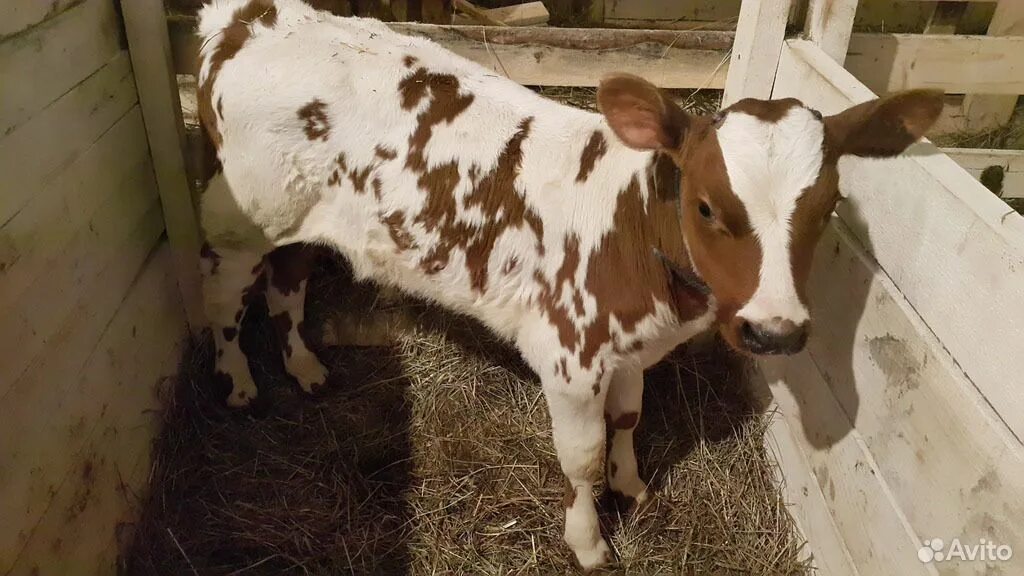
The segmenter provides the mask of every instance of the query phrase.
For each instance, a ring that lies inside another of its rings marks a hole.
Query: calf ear
[[[930,90],[911,90],[898,93],[883,99],[877,99],[854,106],[841,113],[824,118],[829,145],[840,154],[849,154],[864,157],[886,158],[896,156],[922,137],[934,123],[943,109],[943,92]]]
[[[642,78],[629,74],[619,73],[603,77],[598,89],[597,100],[598,107],[617,136],[630,148],[646,150],[668,150],[678,148],[683,140],[684,133],[689,123],[689,116],[652,84]]]

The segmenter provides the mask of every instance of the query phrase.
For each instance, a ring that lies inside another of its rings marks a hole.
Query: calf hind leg
[[[247,360],[239,345],[239,329],[248,307],[254,298],[262,297],[266,281],[262,268],[262,253],[216,248],[207,245],[203,247],[202,257],[203,287],[206,312],[212,329],[216,349],[215,374],[218,379],[225,381],[229,390],[227,404],[234,407],[247,406],[257,395],[257,390],[248,366]]]
[[[293,244],[276,249],[268,255],[270,280],[267,292],[269,313],[281,342],[286,370],[295,377],[302,389],[308,393],[313,392],[326,382],[327,370],[308,346],[301,332],[304,319],[306,289],[314,255],[313,248],[307,245]]]

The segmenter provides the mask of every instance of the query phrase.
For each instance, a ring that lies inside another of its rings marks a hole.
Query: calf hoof
[[[288,363],[287,368],[288,372],[295,378],[304,392],[308,394],[315,393],[325,384],[329,372],[314,354],[308,356],[295,356]]]
[[[229,407],[236,408],[248,407],[254,399],[255,400],[258,394],[257,388],[250,378],[240,382],[236,379],[230,392],[227,397],[226,403]]]
[[[596,545],[589,549],[575,549],[574,551],[577,561],[584,573],[590,573],[603,567],[611,563],[613,559],[610,549],[602,537]]]

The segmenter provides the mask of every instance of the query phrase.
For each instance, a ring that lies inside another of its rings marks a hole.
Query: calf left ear
[[[597,97],[598,107],[617,136],[630,148],[645,150],[670,150],[679,148],[689,123],[689,116],[670,99],[665,97],[661,90],[646,80],[631,74],[620,73],[607,76],[600,82]]]
[[[877,99],[854,106],[841,113],[824,118],[828,144],[840,154],[849,154],[864,157],[884,158],[896,156],[922,137],[933,125],[943,109],[943,92],[931,90],[911,90],[895,94],[883,99]]]

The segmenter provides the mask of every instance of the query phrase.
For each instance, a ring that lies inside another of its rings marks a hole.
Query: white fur
[[[817,178],[823,159],[824,125],[807,109],[798,106],[790,109],[784,117],[773,123],[742,112],[730,112],[718,130],[718,138],[733,191],[745,206],[750,223],[761,247],[762,257],[758,287],[754,294],[737,315],[753,323],[763,323],[778,318],[800,325],[809,319],[809,312],[798,297],[790,265],[790,223],[799,197]]]

